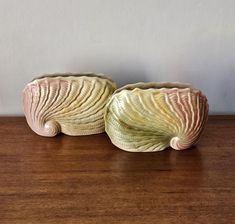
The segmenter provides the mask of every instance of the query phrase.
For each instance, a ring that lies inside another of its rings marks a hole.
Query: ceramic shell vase
[[[103,119],[104,107],[110,95],[115,91],[116,87],[115,83],[111,80],[102,75],[96,75],[91,73],[89,74],[83,74],[79,75],[73,74],[62,74],[46,75],[42,77],[34,79],[33,81],[26,85],[23,91],[23,107],[26,118],[29,125],[33,131],[40,135],[51,137],[56,135],[61,132],[65,134],[74,136],[81,135],[87,135],[100,133],[104,131],[104,121]]]
[[[186,84],[174,83],[139,83],[127,85],[115,91],[106,106],[105,111],[105,129],[113,144],[122,149],[127,151],[138,152],[147,152],[160,151],[170,146],[177,150],[187,149],[197,142],[204,128],[208,115],[208,107],[207,98],[198,90]]]

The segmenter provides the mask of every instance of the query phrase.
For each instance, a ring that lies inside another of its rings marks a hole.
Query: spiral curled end
[[[53,137],[60,133],[61,131],[61,127],[59,123],[53,120],[49,120],[51,121],[47,121],[44,126],[45,128],[44,136],[49,137]]]
[[[180,138],[176,136],[177,137],[173,137],[170,142],[170,145],[173,149],[178,150],[182,150],[186,149],[190,147],[189,145],[182,144],[182,142]]]

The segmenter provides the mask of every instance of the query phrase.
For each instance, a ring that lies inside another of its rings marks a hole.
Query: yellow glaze
[[[42,77],[34,79],[33,81],[26,85],[23,91],[23,106],[26,118],[29,125],[33,131],[40,135],[51,137],[56,135],[61,132],[65,134],[74,136],[81,135],[87,135],[100,133],[104,131],[104,121],[103,119],[104,107],[109,96],[115,91],[116,87],[115,83],[111,80],[102,75],[90,74],[72,74],[60,74],[46,75]]]
[[[138,83],[128,85],[115,91],[106,106],[105,113],[105,127],[106,131],[114,145],[124,150],[134,152],[147,152],[160,151],[170,146],[177,150],[187,149],[197,142],[204,128],[208,113],[208,105],[206,97],[198,90],[186,84],[174,83]]]

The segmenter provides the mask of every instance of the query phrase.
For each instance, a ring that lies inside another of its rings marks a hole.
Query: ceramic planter
[[[33,131],[40,135],[51,137],[56,135],[61,132],[65,134],[74,136],[81,135],[87,135],[100,133],[104,131],[104,122],[103,118],[104,108],[108,98],[114,91],[116,87],[115,83],[111,80],[102,75],[90,74],[55,74],[53,75],[46,75],[42,77],[34,79],[33,81],[26,85],[23,91],[23,107],[26,118],[29,125]]]
[[[208,115],[208,107],[207,98],[198,90],[186,84],[174,83],[138,83],[127,85],[115,91],[106,106],[105,113],[105,129],[113,144],[124,150],[134,152],[147,152],[160,151],[170,146],[177,150],[187,149],[197,142],[204,128]]]

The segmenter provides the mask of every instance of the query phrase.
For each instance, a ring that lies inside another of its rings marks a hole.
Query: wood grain
[[[72,137],[61,135],[54,138],[47,138],[38,136],[29,129],[24,118],[14,118],[10,117],[0,118],[0,224],[6,224],[63,223],[105,224],[122,223],[126,224],[133,223],[143,224],[156,223],[164,224],[175,223],[207,223],[224,223],[229,224],[235,222],[235,182],[234,178],[235,164],[235,116],[216,116],[209,119],[205,132],[197,146],[189,150],[181,151],[167,150],[155,153],[130,153],[122,151],[112,145],[106,134],[78,137]]]

